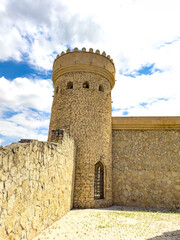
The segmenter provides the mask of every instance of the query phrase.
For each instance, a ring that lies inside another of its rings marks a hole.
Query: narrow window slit
[[[99,85],[99,91],[104,92],[104,88],[103,85]]]
[[[85,82],[84,84],[83,82],[83,88],[89,88],[89,82]]]
[[[104,199],[104,167],[102,163],[100,162],[98,162],[95,166],[95,176],[94,191],[94,199]]]
[[[57,95],[59,91],[59,87],[56,87],[56,93]]]
[[[67,89],[73,89],[73,82],[68,82],[67,85]]]

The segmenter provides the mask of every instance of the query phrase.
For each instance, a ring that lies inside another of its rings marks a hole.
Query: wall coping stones
[[[160,129],[173,130],[180,130],[180,117],[112,117],[112,129],[126,129],[124,130],[133,129],[140,129],[144,130],[155,129]]]

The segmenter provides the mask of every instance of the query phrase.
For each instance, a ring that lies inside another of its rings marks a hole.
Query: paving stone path
[[[72,210],[66,215],[52,225],[48,228],[41,234],[33,240],[102,240],[161,240],[180,240],[180,213],[176,213],[161,211],[154,211],[150,209],[145,211],[139,208],[121,207],[113,206],[115,207],[100,209],[84,209],[78,210],[76,209]]]

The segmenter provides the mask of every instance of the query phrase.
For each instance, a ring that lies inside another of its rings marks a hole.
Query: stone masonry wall
[[[57,143],[53,143],[41,142],[34,140],[29,143],[17,143],[9,145],[5,147],[0,147],[0,239],[31,239],[58,219],[64,215],[72,208],[73,204],[74,167],[75,165],[75,148],[74,141],[65,134],[61,144]]]
[[[55,94],[52,107],[51,118],[49,130],[49,142],[52,138],[52,130],[61,129],[65,129],[75,139],[77,148],[76,155],[75,186],[74,199],[74,208],[89,208],[111,206],[112,204],[112,135],[111,112],[111,89],[109,81],[105,78],[97,74],[85,72],[72,72],[60,76],[56,81],[55,90]],[[98,200],[94,199],[95,164],[100,161],[104,167],[104,199]],[[68,81],[73,83],[73,89],[67,89]],[[89,82],[89,88],[83,88],[83,83]],[[103,85],[104,91],[99,91],[99,85]]]
[[[180,186],[179,184],[180,180],[179,176],[180,166],[180,131],[176,130],[113,130],[113,198],[113,204],[117,205],[134,206],[164,207],[167,208],[176,208],[180,207]]]

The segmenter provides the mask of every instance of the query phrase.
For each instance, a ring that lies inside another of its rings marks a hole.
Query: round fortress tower
[[[48,141],[56,141],[55,134],[60,132],[62,128],[67,131],[75,139],[76,145],[76,160],[75,175],[74,198],[74,207],[79,208],[86,208],[103,207],[112,205],[112,149],[111,102],[111,90],[115,83],[115,68],[112,60],[104,51],[101,55],[98,49],[95,53],[91,48],[88,53],[84,47],[80,52],[76,47],[72,53],[69,48],[66,53],[62,52],[60,57],[59,54],[54,62],[53,69],[54,98],[52,106],[52,110],[50,123]]]

